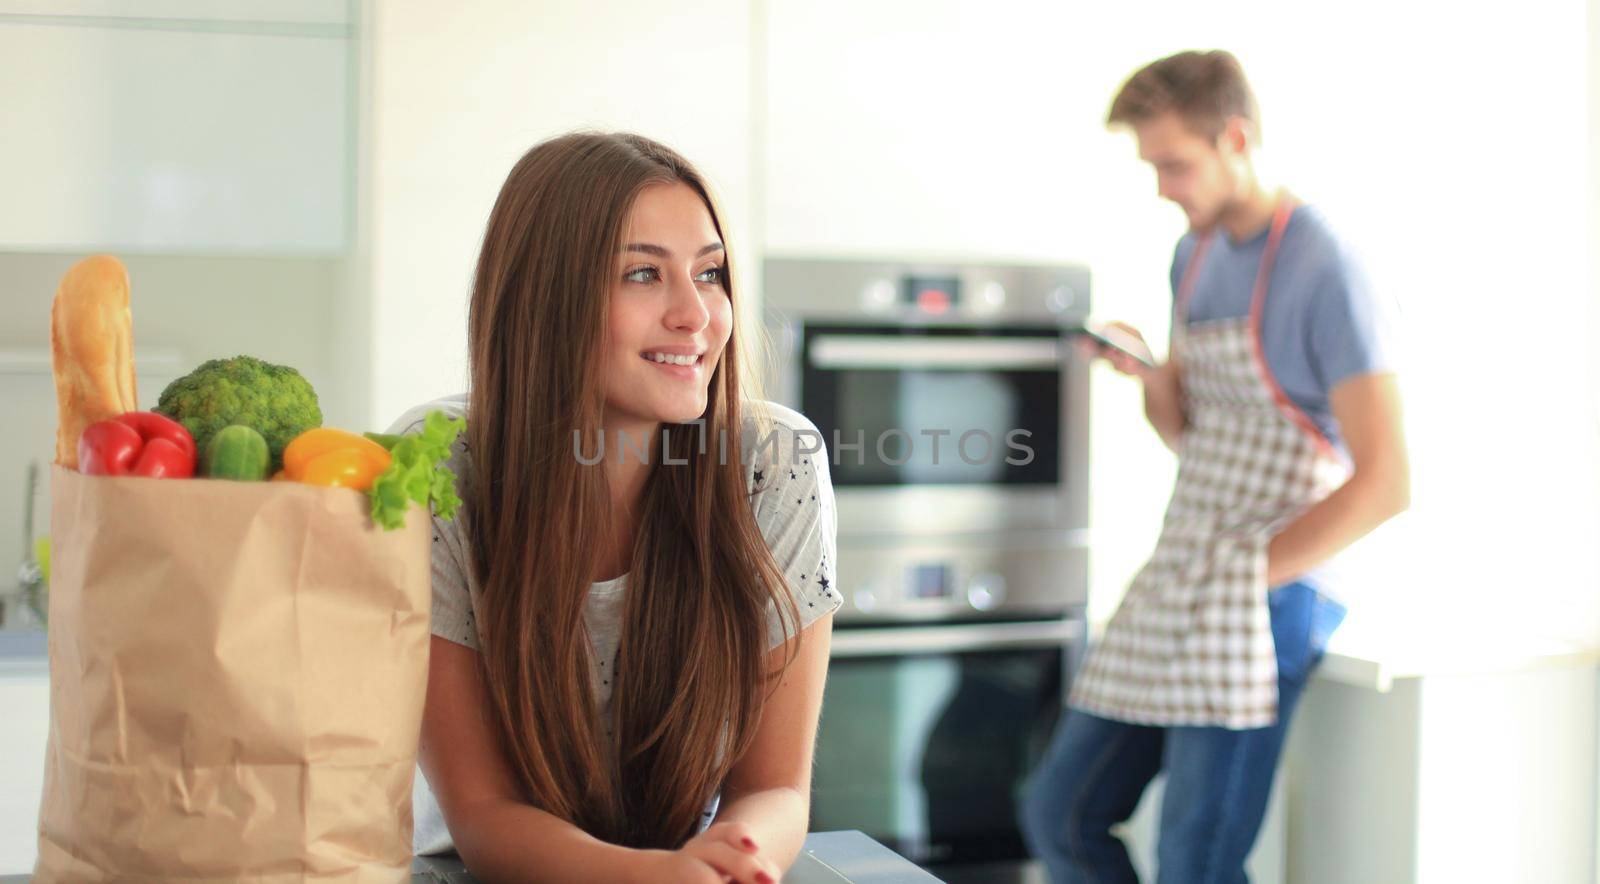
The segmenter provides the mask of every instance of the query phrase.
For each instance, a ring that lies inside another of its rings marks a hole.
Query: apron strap
[[[1187,325],[1189,304],[1198,276],[1198,271],[1202,264],[1212,243],[1213,234],[1208,232],[1201,236],[1181,277],[1175,299],[1173,321],[1173,331],[1175,336]]]
[[[1279,246],[1295,204],[1286,192],[1279,196],[1266,246],[1255,282],[1248,321],[1253,361],[1259,375],[1268,387],[1280,412],[1307,435],[1324,456],[1337,457],[1333,445],[1306,412],[1288,397],[1271,370],[1265,356],[1261,330],[1261,318]]]

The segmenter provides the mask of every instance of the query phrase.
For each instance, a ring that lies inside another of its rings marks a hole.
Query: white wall
[[[1100,123],[1117,85],[1139,65],[1180,49],[1226,47],[1240,55],[1264,107],[1265,170],[1320,206],[1364,253],[1378,285],[1400,301],[1409,335],[1405,377],[1416,471],[1414,510],[1367,548],[1353,627],[1400,631],[1414,623],[1449,624],[1436,635],[1483,635],[1506,629],[1600,639],[1600,565],[1592,551],[1600,525],[1595,496],[1597,443],[1584,246],[1588,243],[1586,125],[1586,18],[1580,0],[1521,7],[1351,2],[1335,10],[1252,0],[1118,5],[821,0],[770,5],[765,224],[770,253],[947,252],[1089,262],[1095,274],[1096,315],[1128,319],[1164,340],[1169,293],[1166,271],[1182,222],[1176,210],[1160,203],[1128,137],[1108,135]],[[1092,617],[1107,618],[1152,543],[1171,478],[1171,459],[1142,424],[1135,386],[1104,371],[1095,379]]]
[[[1358,235],[1376,278],[1398,297],[1405,313],[1410,358],[1405,366],[1415,471],[1415,510],[1370,552],[1395,585],[1375,586],[1368,603],[1397,623],[1432,623],[1445,641],[1453,634],[1555,633],[1591,643],[1600,637],[1600,570],[1591,551],[1600,528],[1596,510],[1597,427],[1591,378],[1590,292],[1584,250],[1589,241],[1587,132],[1586,33],[1585,4],[1568,0],[1508,8],[1359,5],[1317,25],[1333,47],[1359,47],[1360,64],[1343,64],[1339,76],[1302,77],[1296,93],[1266,93],[1262,99],[1277,108],[1275,149],[1298,164],[1285,170]],[[1336,57],[1282,47],[1275,57],[1330,64]]]
[[[1589,271],[1588,301],[1589,307],[1589,371],[1590,387],[1587,401],[1593,414],[1596,426],[1600,426],[1600,357],[1595,351],[1600,348],[1592,345],[1600,342],[1600,54],[1593,49],[1600,45],[1600,0],[1589,0],[1587,31],[1589,49],[1587,74],[1588,99],[1586,103],[1588,128],[1586,144],[1589,161],[1588,173],[1589,235],[1588,241]],[[1600,879],[1600,787],[1596,788],[1595,827],[1593,868]],[[1591,496],[1600,500],[1600,473],[1591,482]],[[1591,557],[1600,561],[1600,544],[1591,547]],[[1600,679],[1597,679],[1596,709],[1600,711]],[[1600,755],[1600,740],[1596,740],[1596,753]],[[1596,759],[1596,770],[1600,772],[1600,758]],[[1596,722],[1596,732],[1600,734],[1600,722]]]
[[[614,1],[530,5],[512,0],[486,0],[458,8],[414,0],[394,0],[369,8],[373,58],[373,184],[363,207],[371,222],[374,366],[371,423],[386,424],[414,403],[466,389],[466,311],[477,253],[490,209],[507,172],[527,149],[547,137],[575,128],[627,129],[664,141],[698,165],[720,192],[735,249],[750,240],[750,4],[741,0],[664,4]],[[748,249],[735,253],[747,281],[759,265],[759,256]]]

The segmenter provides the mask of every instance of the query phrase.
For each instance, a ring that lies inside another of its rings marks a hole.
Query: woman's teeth
[[[687,366],[697,363],[700,357],[696,355],[676,355],[660,353],[645,353],[642,358],[659,363],[666,363]]]

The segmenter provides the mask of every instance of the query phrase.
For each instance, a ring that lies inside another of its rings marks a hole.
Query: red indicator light
[[[943,313],[949,308],[949,295],[945,291],[934,288],[920,290],[916,298],[919,308],[926,312],[933,313]]]

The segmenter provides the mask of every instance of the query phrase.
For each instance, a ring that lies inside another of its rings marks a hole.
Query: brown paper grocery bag
[[[412,851],[411,789],[427,678],[430,598],[430,520],[420,508],[410,513],[404,528],[390,533],[371,526],[364,493],[288,483],[88,477],[56,465],[52,473],[53,570],[49,601],[51,721],[40,817],[37,881],[407,881]]]

